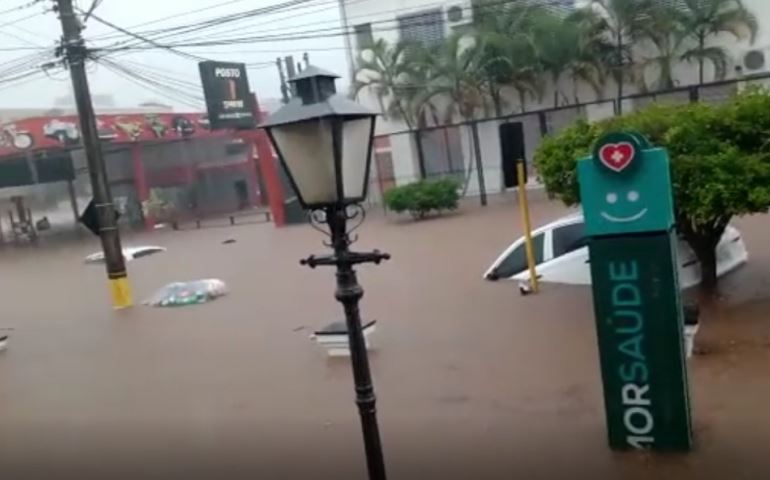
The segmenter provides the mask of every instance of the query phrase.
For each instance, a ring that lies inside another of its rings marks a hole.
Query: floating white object
[[[166,248],[158,246],[140,246],[138,247],[127,247],[122,250],[125,261],[129,262],[135,259],[167,251]],[[87,256],[85,259],[85,263],[104,263],[104,252],[97,252]]]
[[[346,322],[334,322],[323,329],[315,332],[310,338],[327,350],[327,355],[331,357],[350,356],[349,343]],[[370,351],[373,347],[371,337],[376,330],[376,319],[362,326],[366,349]]]

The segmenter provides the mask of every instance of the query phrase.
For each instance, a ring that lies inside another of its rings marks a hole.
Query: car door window
[[[554,258],[558,257],[567,253],[574,251],[587,245],[587,238],[585,235],[585,227],[584,223],[576,223],[556,228],[552,231],[553,243],[553,248]]]
[[[499,264],[494,273],[497,278],[508,278],[520,273],[528,268],[526,252],[526,245],[523,243],[516,248]],[[536,264],[542,263],[543,259],[544,245],[544,234],[541,233],[533,237],[534,256]]]

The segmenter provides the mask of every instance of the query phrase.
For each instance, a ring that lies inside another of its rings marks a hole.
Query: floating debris
[[[237,240],[231,238],[223,241],[222,244],[233,244],[237,243]]]
[[[167,251],[166,248],[158,246],[141,246],[137,247],[127,247],[122,250],[124,258],[127,262],[131,261],[135,259]],[[85,259],[85,263],[89,264],[100,263],[104,263],[104,252],[97,252],[87,256]]]
[[[349,356],[350,354],[346,323],[342,321],[332,323],[310,336],[311,340],[326,348],[328,356],[334,357],[341,356]],[[367,323],[362,326],[365,342],[366,350],[372,349],[372,344],[371,337],[376,330],[376,319]]]
[[[7,349],[7,347],[9,336],[5,335],[1,335],[3,336],[0,336],[0,352],[1,352]]]
[[[227,289],[226,285],[222,280],[216,279],[204,279],[195,281],[170,283],[162,288],[152,297],[143,303],[146,305],[161,307],[166,307],[195,305],[205,303],[221,297],[227,293]]]

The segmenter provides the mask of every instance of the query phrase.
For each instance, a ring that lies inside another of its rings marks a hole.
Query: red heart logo
[[[608,168],[616,172],[620,172],[627,168],[631,163],[635,155],[635,148],[631,143],[625,142],[613,143],[602,146],[599,152],[599,156],[602,163]]]

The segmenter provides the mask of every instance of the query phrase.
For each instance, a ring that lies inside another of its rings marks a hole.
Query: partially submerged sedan
[[[579,214],[565,217],[541,227],[533,232],[533,245],[538,277],[541,282],[546,282],[579,285],[589,285],[591,280],[588,249],[583,216]],[[524,236],[514,242],[504,251],[484,274],[484,278],[491,281],[502,280],[514,280],[524,284],[529,281],[529,277]],[[717,247],[717,275],[722,276],[739,268],[748,261],[748,253],[739,231],[732,226],[728,226]],[[680,287],[685,290],[697,285],[701,282],[700,264],[691,248],[681,239],[678,244],[679,273]]]

